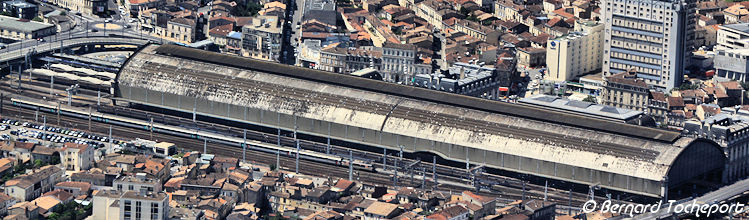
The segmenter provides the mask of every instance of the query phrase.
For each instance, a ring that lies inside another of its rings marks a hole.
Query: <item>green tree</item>
[[[34,159],[34,168],[39,168],[45,165],[45,163],[41,160],[40,159],[36,159],[35,161]]]
[[[597,101],[595,97],[591,95],[588,95],[587,97],[582,100],[586,102],[597,103]]]
[[[269,168],[270,166],[270,170],[275,171],[277,168],[275,164],[270,164]]]
[[[43,19],[41,17],[37,16],[38,17],[35,17],[31,20],[39,22],[43,22]]]

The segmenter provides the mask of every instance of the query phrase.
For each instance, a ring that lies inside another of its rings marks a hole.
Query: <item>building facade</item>
[[[546,64],[548,68],[548,79],[555,81],[570,81],[592,71],[598,70],[602,68],[603,29],[604,25],[591,21],[586,22],[577,22],[575,27],[576,31],[567,35],[548,41],[547,49]]]
[[[601,97],[601,104],[622,108],[630,109],[644,112],[647,111],[648,103],[648,86],[643,79],[637,77],[636,73],[632,70],[627,72],[619,73],[605,78],[603,91]]]
[[[604,41],[603,68],[604,77],[634,69],[638,78],[642,78],[647,84],[666,91],[679,86],[683,79],[683,73],[688,61],[694,38],[696,1],[692,0],[659,1],[651,0],[633,1],[629,0],[606,0],[601,3],[602,19],[605,26]]]
[[[720,27],[717,32],[717,44],[715,48],[717,50],[739,49],[742,48],[749,48],[749,23],[742,23],[738,24],[725,25],[721,26]]]
[[[53,4],[70,10],[79,12],[83,14],[90,15],[96,15],[103,14],[107,13],[108,9],[108,1],[104,0],[49,0],[45,1]]]
[[[719,50],[716,54],[714,58],[714,65],[716,72],[714,78],[717,81],[729,81],[734,80],[742,82],[747,82],[747,74],[749,74],[749,48],[745,49],[737,49]]]
[[[365,68],[371,67],[379,71],[382,66],[382,52],[378,51],[369,50],[361,48],[351,48],[330,47],[323,49],[320,53],[320,64],[318,65],[318,69],[331,72],[349,74]]]
[[[55,184],[61,181],[64,173],[63,170],[53,165],[48,165],[37,170],[32,173],[19,176],[5,182],[4,191],[8,195],[21,201],[30,201],[41,196],[44,193],[52,190]]]
[[[243,38],[242,45],[242,55],[259,59],[274,61],[278,61],[281,53],[281,46],[282,24],[278,17],[272,16],[258,16],[257,18],[252,20],[252,24],[249,24],[242,27],[242,34]]]
[[[8,13],[12,16],[17,18],[26,19],[30,20],[38,16],[38,7],[35,5],[27,2],[23,0],[14,0],[2,2],[2,10],[7,13]]]
[[[22,39],[35,39],[45,37],[56,33],[56,29],[54,25],[33,21],[26,20],[22,20],[17,18],[5,16],[0,15],[0,37],[19,40]]]
[[[119,213],[120,219],[125,220],[147,219],[154,220],[164,220],[168,219],[169,209],[168,201],[169,201],[168,197],[164,192],[144,194],[133,191],[129,191],[124,193],[123,193],[119,200],[120,211]]]
[[[64,148],[61,154],[61,161],[66,170],[77,171],[87,170],[91,168],[94,160],[94,148],[86,145],[71,143],[66,143]]]
[[[414,76],[417,68],[415,65],[416,55],[416,46],[407,44],[388,43],[383,44],[383,47],[364,47],[367,49],[377,51],[381,54],[381,67],[380,72],[382,73],[384,81],[393,82],[410,83]]]

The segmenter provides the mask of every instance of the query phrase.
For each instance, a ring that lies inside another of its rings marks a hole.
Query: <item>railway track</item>
[[[489,191],[482,190],[480,194],[503,198],[507,200],[513,199],[530,198],[543,199],[544,186],[525,184],[525,193],[523,192],[522,181],[516,179],[489,174],[480,174],[478,178],[494,179],[490,182],[504,182],[504,184],[494,186],[483,184],[484,189],[490,188],[495,190]],[[348,169],[344,167],[331,168],[329,164],[300,160],[301,173],[317,175],[328,172],[332,177],[348,178]],[[454,167],[438,164],[436,168],[439,181],[446,180],[459,183],[471,184],[469,176],[465,169],[458,169]],[[187,149],[202,151],[202,143],[189,139],[154,133],[154,138],[163,141],[173,142]],[[235,147],[212,143],[208,143],[209,153],[240,158],[242,154],[241,149]],[[151,136],[148,132],[131,128],[112,126],[114,136],[128,139]],[[361,171],[357,171],[359,181],[383,185],[393,185],[392,175],[378,174],[374,175],[368,174],[362,175]],[[195,127],[206,126],[224,135],[229,134],[235,137],[239,137],[243,135],[240,129],[233,127],[202,122],[198,122]],[[369,159],[374,167],[382,169],[381,154],[353,149],[355,158]],[[61,116],[61,126],[83,130],[88,130],[88,121],[81,119]],[[566,206],[569,198],[568,191],[548,188],[547,199]],[[304,149],[325,152],[326,144],[312,141],[300,139],[300,147]],[[275,144],[278,138],[276,134],[258,133],[253,137],[248,129],[248,139],[253,139]],[[270,155],[266,153],[257,153],[253,151],[252,155],[257,158],[248,158],[258,163],[275,164],[275,155]],[[577,208],[584,203],[588,195],[581,193],[573,192],[572,205]],[[281,155],[280,166],[287,170],[295,168],[295,159]],[[95,133],[106,135],[110,125],[93,121],[92,126]],[[409,181],[407,177],[400,177],[399,186],[421,187],[421,180]],[[426,170],[426,177],[431,180],[431,164],[424,162],[414,168],[415,171]],[[291,132],[284,131],[281,140],[281,144],[288,147],[295,147],[295,142],[292,137],[283,136]],[[435,189],[446,191],[471,190],[473,188],[439,185]],[[331,153],[347,157],[349,148],[335,146],[330,149]],[[179,125],[190,124],[191,120],[168,121],[168,116],[162,115],[164,124]],[[26,90],[25,93],[37,98],[48,96],[48,91],[40,91]],[[21,116],[28,120],[33,120],[33,110],[21,110]],[[46,115],[48,124],[56,121],[56,116],[40,112],[39,119]],[[390,154],[386,163],[390,169],[398,158]],[[416,160],[405,158],[398,164],[407,164]],[[146,112],[157,121],[158,113]],[[427,182],[426,188],[434,187],[432,180]],[[406,170],[401,169],[397,173],[404,174]],[[417,171],[414,176],[420,177]]]

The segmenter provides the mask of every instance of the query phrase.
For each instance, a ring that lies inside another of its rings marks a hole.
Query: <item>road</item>
[[[142,45],[148,43],[148,41],[134,38],[112,37],[99,36],[93,37],[88,37],[83,37],[68,39],[61,39],[58,41],[47,41],[39,43],[32,47],[25,47],[17,48],[14,50],[6,50],[0,51],[0,63],[23,58],[27,53],[35,51],[38,53],[45,53],[62,48],[75,47],[94,43],[101,44],[107,44],[114,45],[118,44],[137,45]]]

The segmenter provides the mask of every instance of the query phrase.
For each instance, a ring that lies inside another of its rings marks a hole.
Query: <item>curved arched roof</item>
[[[174,46],[152,46],[144,48],[129,59],[118,76],[118,83],[123,86],[132,87],[231,104],[342,124],[497,152],[659,181],[666,175],[671,164],[684,148],[674,144],[680,142],[678,133],[587,118],[581,116],[457,95],[412,87],[389,84],[366,79],[269,63],[255,60],[206,52]],[[321,80],[329,78],[334,81],[327,83]],[[380,93],[378,89],[391,89]]]

